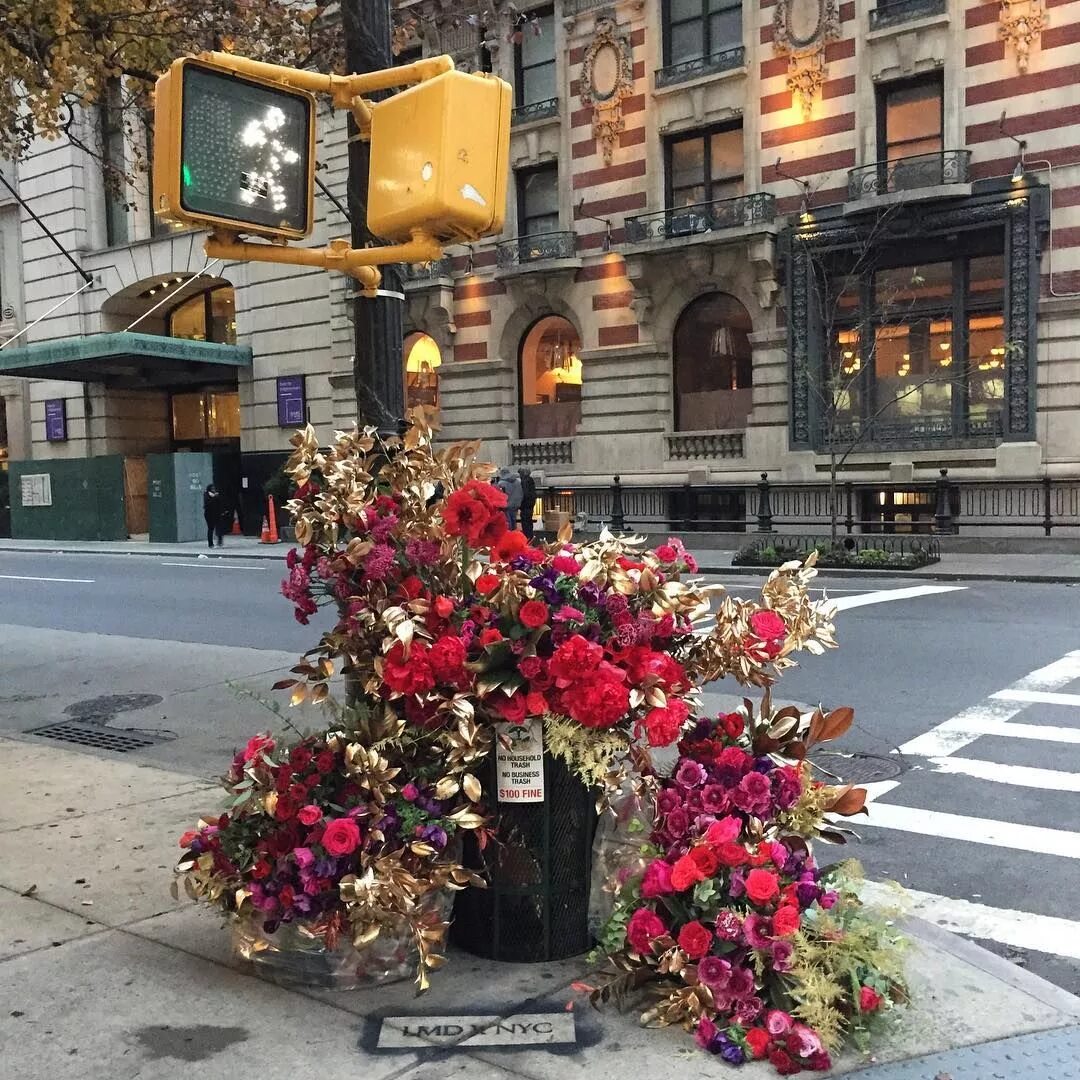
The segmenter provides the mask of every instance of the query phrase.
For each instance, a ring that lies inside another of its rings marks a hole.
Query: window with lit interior
[[[548,315],[535,322],[522,339],[520,350],[520,437],[527,439],[572,437],[576,432],[580,421],[583,371],[579,355],[581,344],[579,335],[573,324],[561,316]]]
[[[423,423],[432,430],[438,429],[440,424],[439,369],[441,365],[441,353],[435,340],[425,333],[417,332],[407,336],[404,345],[404,368],[406,415],[408,419]]]

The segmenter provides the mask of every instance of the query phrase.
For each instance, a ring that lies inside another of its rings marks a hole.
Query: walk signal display
[[[155,157],[152,170],[157,214],[183,224],[257,235],[275,239],[300,239],[312,231],[315,148],[315,100],[311,93],[245,74],[238,74],[193,58],[178,59],[158,81],[155,96]]]
[[[511,88],[506,82],[492,76],[447,71],[371,105],[368,229],[377,236],[396,242],[406,242],[417,229],[441,242],[470,241],[502,231],[505,214],[509,159]]]

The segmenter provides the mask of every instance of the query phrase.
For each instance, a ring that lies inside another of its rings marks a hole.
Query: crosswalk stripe
[[[935,754],[929,753],[924,749],[916,750],[908,749],[908,744],[900,748],[904,754],[918,754],[922,756],[945,756],[983,736],[994,736],[1055,742],[1066,744],[1080,744],[1080,728],[1066,728],[1048,725],[1023,724],[987,719],[965,728],[958,728],[950,733],[958,740],[949,750]],[[925,745],[937,745],[936,741]]]
[[[1080,792],[1080,774],[1055,770],[1014,765],[976,759],[957,757],[936,757],[929,759],[934,772],[968,776],[976,779],[1010,785],[1057,791]]]
[[[901,805],[874,802],[868,819],[859,824],[942,838],[975,843],[1065,858],[1080,859],[1080,833],[1010,822],[966,816]]]
[[[875,591],[827,601],[839,611],[893,601],[909,599],[955,591],[963,591],[966,586],[947,586],[922,585],[895,589]]]
[[[1017,948],[1036,951],[1080,960],[1080,923],[1066,919],[995,907],[914,890],[905,890],[913,905],[912,913],[944,929],[978,939],[990,940]],[[864,900],[876,906],[897,907],[896,892],[887,885],[868,881],[858,889]]]
[[[1080,695],[1034,690],[1014,689],[1010,688],[993,694],[992,697],[999,700],[1005,700],[1028,703],[1039,703],[1072,706],[1080,706]]]

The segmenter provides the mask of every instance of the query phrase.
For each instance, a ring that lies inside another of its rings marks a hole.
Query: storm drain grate
[[[841,782],[849,784],[861,784],[895,779],[905,771],[905,764],[902,758],[862,753],[844,754],[826,751],[814,755],[813,760],[829,772],[837,776]]]
[[[37,737],[122,753],[138,750],[165,741],[164,737],[133,730],[118,730],[90,724],[83,724],[69,721],[49,725],[27,732]]]

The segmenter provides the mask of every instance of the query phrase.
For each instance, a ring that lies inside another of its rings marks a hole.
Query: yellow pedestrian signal
[[[158,81],[155,96],[155,148],[153,182],[157,214],[186,225],[251,234],[278,240],[303,238],[312,232],[315,147],[315,98],[308,92],[199,59],[185,58],[176,61]]]
[[[507,83],[492,76],[447,71],[371,105],[368,229],[376,236],[403,243],[419,231],[441,242],[471,241],[502,231],[505,214],[509,158],[511,90]]]

